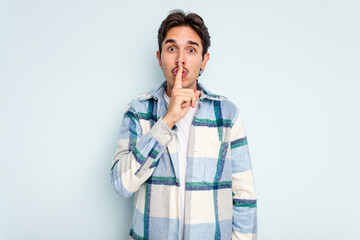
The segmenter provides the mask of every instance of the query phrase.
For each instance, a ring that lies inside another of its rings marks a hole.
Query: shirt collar
[[[197,80],[196,79],[197,89],[201,91],[200,97],[199,100],[208,100],[221,101],[225,99],[227,99],[226,98],[220,95],[217,95],[212,93],[204,87],[204,85]],[[163,96],[166,86],[167,82],[165,79],[165,81],[161,83],[161,85],[157,88],[150,91],[146,93],[141,97],[140,96],[140,100],[146,100],[152,98],[156,99],[157,101],[160,97],[161,99],[165,98]]]

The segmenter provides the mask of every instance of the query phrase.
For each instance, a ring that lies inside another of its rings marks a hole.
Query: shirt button
[[[170,135],[165,135],[165,139],[168,140],[170,140],[171,136],[170,138]]]

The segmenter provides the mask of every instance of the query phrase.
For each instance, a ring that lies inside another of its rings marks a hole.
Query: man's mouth
[[[187,72],[185,69],[183,69],[182,74],[182,78],[184,78],[186,76]],[[174,71],[173,69],[173,73],[172,71],[174,78],[177,74],[178,70],[177,67]]]

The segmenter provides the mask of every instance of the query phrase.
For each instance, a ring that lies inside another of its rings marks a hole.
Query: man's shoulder
[[[204,101],[206,103],[203,105],[206,109],[200,117],[201,118],[207,118],[211,120],[220,119],[224,120],[225,122],[230,121],[232,126],[235,121],[239,113],[239,110],[235,102],[230,99],[229,98],[206,89],[202,84],[198,84],[201,86],[202,91],[202,95],[200,96],[200,100]]]
[[[236,119],[239,113],[239,109],[237,105],[230,99],[229,98],[219,95],[220,96],[221,96],[221,100],[219,100],[219,102],[218,106],[222,108],[221,109],[222,118],[225,119],[231,120],[231,122],[234,122]]]
[[[147,91],[142,93],[134,97],[127,103],[126,109],[127,111],[130,107],[133,111],[138,112],[146,113],[149,111],[149,107],[148,107],[150,102],[155,100],[157,99],[156,94],[159,95],[159,93],[160,87]]]
[[[152,98],[152,95],[148,93],[150,93],[150,90],[149,92],[145,92],[138,95],[132,98],[129,102],[130,103],[135,103],[143,101],[146,101]]]
[[[143,112],[147,110],[147,107],[148,103],[151,99],[151,95],[149,96],[148,92],[137,95],[138,96],[133,97],[129,102],[128,101],[127,108],[131,108],[136,111],[141,111]]]
[[[202,83],[198,82],[197,81],[198,89],[201,89],[202,93],[203,94],[205,99],[214,100],[212,101],[217,101],[221,102],[222,105],[229,107],[235,108],[236,106],[234,102],[227,97],[224,96],[213,92],[207,89]]]
[[[237,108],[237,107],[234,101],[233,101],[227,97],[222,95],[211,92],[208,90],[206,90],[205,95],[207,99],[212,100],[215,102],[219,102],[214,104],[222,105],[221,106],[221,108],[224,109],[231,111],[231,112],[236,110]]]

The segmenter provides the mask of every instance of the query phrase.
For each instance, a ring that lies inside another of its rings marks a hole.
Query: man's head
[[[159,49],[157,52],[157,59],[158,57],[160,67],[162,67],[164,75],[170,88],[169,92],[174,84],[175,77],[177,70],[177,63],[180,62],[184,67],[182,82],[184,88],[190,88],[196,90],[196,79],[200,74],[200,70],[204,70],[209,57],[208,49],[210,45],[210,36],[202,18],[194,13],[185,14],[182,10],[173,10],[162,23],[158,31],[158,39]]]
[[[182,10],[173,10],[162,23],[158,31],[158,41],[159,51],[161,55],[162,49],[162,44],[168,31],[173,27],[180,26],[188,26],[192,28],[200,37],[203,50],[202,51],[202,58],[206,54],[211,44],[210,41],[210,36],[207,28],[204,23],[203,19],[198,15],[194,13],[189,13],[185,14]]]

